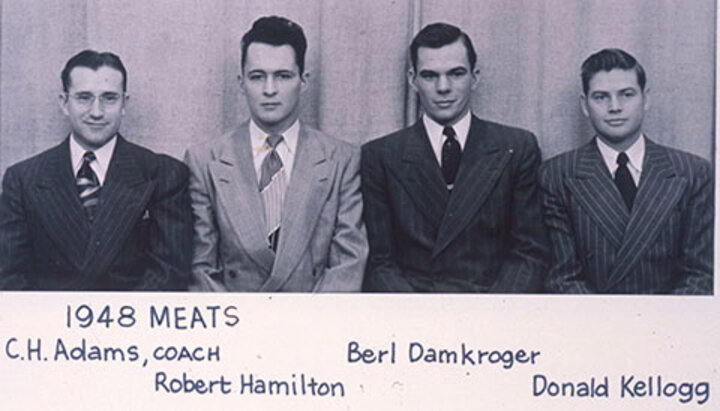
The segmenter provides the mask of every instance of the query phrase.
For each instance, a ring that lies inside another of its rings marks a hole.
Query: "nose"
[[[95,98],[92,103],[90,109],[89,115],[94,118],[99,118],[103,117],[104,113],[104,109],[100,101],[100,98]]]
[[[267,96],[272,96],[276,94],[277,92],[277,88],[273,76],[267,76],[267,77],[264,84],[263,93]]]
[[[621,111],[622,111],[622,106],[620,100],[620,99],[615,96],[611,96],[609,100],[609,105],[608,110],[613,113],[617,113]]]
[[[436,90],[438,94],[445,94],[449,92],[450,90],[450,82],[449,78],[445,75],[439,75],[436,82]]]

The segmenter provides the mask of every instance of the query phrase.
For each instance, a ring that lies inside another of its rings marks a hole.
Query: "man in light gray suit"
[[[252,117],[234,130],[220,137],[193,147],[185,155],[191,171],[190,184],[194,222],[193,289],[204,291],[360,291],[368,248],[362,213],[359,169],[360,149],[330,137],[298,121],[300,93],[307,87],[307,75],[304,71],[306,40],[300,25],[281,17],[273,16],[258,19],[242,39],[240,84]]]

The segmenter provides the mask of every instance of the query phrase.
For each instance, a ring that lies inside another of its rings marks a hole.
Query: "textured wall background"
[[[0,0],[0,172],[10,165],[60,142],[69,130],[56,102],[61,88],[59,74],[68,57],[85,48],[113,51],[121,56],[129,72],[130,105],[121,132],[131,140],[180,158],[187,146],[223,132],[248,116],[237,85],[240,37],[257,17],[268,14],[283,14],[304,26],[309,42],[307,62],[312,84],[303,98],[303,120],[345,140],[360,144],[408,124],[417,114],[415,98],[409,93],[405,77],[407,48],[413,35],[425,24],[443,20],[460,26],[472,37],[479,56],[481,82],[473,101],[474,111],[482,117],[530,129],[538,135],[544,158],[581,145],[592,136],[579,107],[579,65],[589,54],[603,47],[621,47],[634,54],[647,69],[653,105],[645,122],[647,134],[657,141],[693,152],[709,159],[713,157],[714,109],[715,2],[711,0],[363,0],[353,1],[319,0],[290,1],[270,0],[158,0]]]

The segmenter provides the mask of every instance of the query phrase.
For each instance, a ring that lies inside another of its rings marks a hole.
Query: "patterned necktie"
[[[617,162],[618,166],[616,171],[614,180],[617,187],[620,192],[629,211],[633,209],[632,208],[637,189],[627,165],[629,160],[627,155],[625,152],[621,152],[617,158]]]
[[[446,138],[442,148],[442,170],[445,181],[449,191],[453,188],[454,181],[459,167],[461,156],[461,150],[459,142],[456,138],[456,134],[453,128],[448,126],[443,129],[443,134]]]
[[[277,151],[278,144],[283,141],[282,135],[271,135],[266,138],[266,146],[269,151],[263,160],[261,167],[261,174],[259,188],[263,199],[265,211],[267,233],[269,246],[273,251],[277,251],[279,240],[282,209],[287,183],[282,161]]]
[[[100,189],[101,188],[98,177],[92,169],[90,165],[96,158],[95,154],[91,151],[87,151],[83,156],[83,162],[76,176],[76,183],[79,196],[87,216],[91,220],[93,220],[95,213],[95,209],[99,201]]]

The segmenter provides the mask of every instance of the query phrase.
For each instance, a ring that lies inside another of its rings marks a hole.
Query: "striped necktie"
[[[259,187],[264,203],[266,222],[266,229],[269,247],[274,251],[277,251],[279,240],[283,201],[287,185],[286,176],[281,158],[277,152],[277,147],[283,140],[282,135],[271,135],[266,138],[266,147],[269,151],[263,160],[261,167],[261,174]]]
[[[79,196],[87,216],[91,220],[93,220],[95,213],[95,209],[99,201],[100,189],[101,188],[98,177],[92,169],[90,165],[96,158],[95,154],[91,151],[87,151],[83,156],[83,162],[76,176],[76,183]]]

